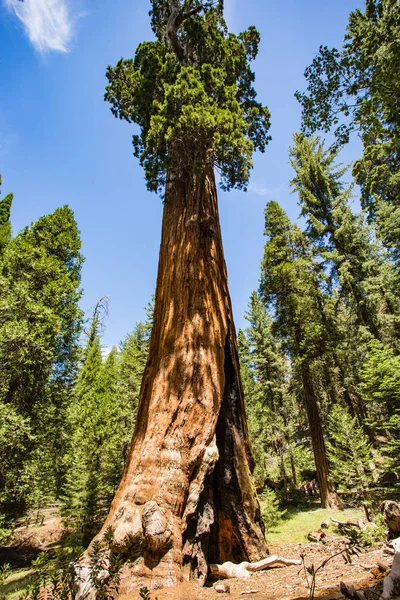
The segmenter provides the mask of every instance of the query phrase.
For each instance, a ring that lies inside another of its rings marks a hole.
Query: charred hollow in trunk
[[[210,562],[258,560],[267,554],[257,497],[251,478],[252,457],[249,445],[236,343],[219,222],[214,176],[211,172],[201,179],[173,179],[167,184],[153,326],[148,362],[143,379],[136,427],[124,474],[104,526],[96,539],[101,539],[108,527],[112,526],[114,539],[112,550],[126,560],[123,570],[121,593],[144,584],[151,588],[173,585],[184,578],[205,582]],[[81,598],[88,578],[88,552],[80,565],[82,582],[75,598]]]

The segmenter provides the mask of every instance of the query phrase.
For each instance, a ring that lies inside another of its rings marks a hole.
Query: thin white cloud
[[[50,51],[67,52],[72,38],[74,25],[75,21],[72,15],[66,0],[4,0],[8,9],[15,13],[24,26],[25,31],[34,47],[40,52],[44,53]]]
[[[248,188],[248,192],[264,197],[268,196],[274,199],[279,200],[284,192],[289,191],[288,186],[284,184],[280,184],[279,186],[274,187],[270,187],[260,184],[251,182]]]

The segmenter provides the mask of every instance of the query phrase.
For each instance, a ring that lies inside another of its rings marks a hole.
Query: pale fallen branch
[[[222,564],[210,564],[210,569],[212,577],[217,578],[248,578],[252,573],[269,568],[275,565],[291,566],[292,565],[302,565],[301,560],[285,558],[274,555],[272,555],[259,561],[251,563],[247,562],[243,562],[239,564],[235,564],[229,561]]]
[[[331,521],[337,525],[337,527],[341,528],[342,527],[357,527],[362,528],[362,523],[360,523],[360,520],[356,522],[354,521],[340,521],[336,519],[332,518],[331,517]]]

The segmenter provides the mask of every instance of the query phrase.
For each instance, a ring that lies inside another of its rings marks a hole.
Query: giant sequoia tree
[[[258,560],[266,551],[259,506],[251,478],[253,460],[249,445],[232,312],[221,239],[214,172],[217,168],[223,188],[246,188],[254,149],[264,150],[268,141],[269,111],[255,100],[254,76],[248,64],[257,54],[259,35],[253,26],[238,36],[227,33],[220,2],[193,0],[153,0],[150,15],[155,41],[139,44],[134,59],[122,60],[113,68],[109,67],[106,97],[116,117],[138,124],[141,132],[133,137],[134,151],[144,168],[149,189],[164,193],[164,212],[153,325],[148,360],[143,379],[135,431],[123,477],[104,526],[97,537],[98,542],[111,527],[114,534],[110,552],[123,560],[122,591],[136,586],[144,576],[152,587],[172,585],[183,578],[205,581],[209,562]],[[79,598],[90,592],[90,547],[80,566]]]

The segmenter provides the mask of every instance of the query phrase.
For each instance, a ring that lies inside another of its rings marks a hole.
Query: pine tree
[[[97,432],[102,434],[101,471],[103,481],[105,502],[108,509],[120,483],[128,453],[128,447],[134,428],[136,414],[132,408],[124,402],[122,389],[121,364],[121,356],[115,346],[108,355],[103,365],[100,381],[98,383],[99,395],[104,398],[104,414],[101,421],[101,427],[97,427]],[[132,364],[134,371],[136,365]]]
[[[399,172],[400,124],[398,106],[400,94],[400,50],[397,42],[400,34],[400,6],[396,0],[366,0],[364,10],[356,9],[350,13],[343,45],[340,50],[321,46],[311,65],[306,69],[307,93],[295,93],[303,108],[303,129],[308,133],[334,130],[338,144],[348,143],[351,131],[357,131],[363,143],[363,156],[354,164],[353,173],[362,191],[362,205],[369,213],[371,219],[376,219],[380,235],[392,252],[393,257],[398,263],[400,242],[400,222],[399,197],[400,183]]]
[[[132,425],[129,437],[128,444],[129,445],[137,413],[139,401],[141,384],[145,367],[147,361],[149,346],[149,322],[139,322],[135,327],[132,333],[128,335],[122,343],[119,360],[119,383],[121,396],[124,400],[126,408],[126,412]]]
[[[0,527],[5,523],[6,525],[10,523],[16,515],[21,514],[26,504],[26,496],[28,492],[28,486],[21,482],[21,468],[24,464],[23,459],[26,455],[27,449],[31,446],[32,434],[31,428],[28,420],[22,417],[15,408],[11,405],[0,403],[0,523]]]
[[[392,348],[376,340],[371,340],[361,371],[361,385],[369,406],[369,416],[373,429],[386,439],[386,443],[382,444],[380,450],[387,458],[387,466],[397,469],[399,465],[400,429],[400,356],[395,354]]]
[[[262,485],[268,473],[267,463],[278,459],[279,467],[279,479],[284,482],[285,489],[290,479],[292,485],[296,485],[297,479],[293,456],[294,438],[298,416],[295,404],[289,392],[287,383],[288,377],[289,363],[273,333],[273,322],[257,292],[252,292],[246,316],[249,325],[245,333],[241,332],[239,351],[248,417],[250,437],[256,461],[255,478]],[[290,477],[287,471],[287,463],[289,463]]]
[[[296,226],[292,226],[287,216],[277,203],[270,201],[265,212],[265,233],[267,237],[262,264],[261,284],[260,289],[263,300],[273,310],[277,329],[292,361],[293,369],[297,373],[302,385],[302,394],[308,418],[315,462],[320,486],[322,507],[332,506],[336,504],[336,495],[330,479],[321,411],[318,400],[315,371],[324,369],[324,360],[327,353],[327,321],[324,309],[325,300],[320,279],[323,275],[318,263],[313,262],[305,235]]]
[[[67,475],[65,489],[66,500],[64,514],[70,519],[72,524],[80,523],[83,534],[92,531],[101,517],[104,510],[102,503],[101,474],[101,454],[103,450],[105,423],[115,428],[115,424],[107,423],[108,414],[105,406],[108,389],[104,389],[103,367],[100,340],[97,335],[94,340],[90,339],[86,353],[86,357],[79,374],[67,416],[68,429],[71,433],[70,440],[70,451],[66,458],[67,466]]]
[[[398,284],[398,277],[386,254],[373,239],[371,229],[365,223],[363,214],[354,214],[350,208],[351,186],[344,186],[342,178],[347,168],[341,168],[336,162],[338,150],[326,150],[318,137],[313,139],[300,134],[294,134],[294,144],[290,150],[291,162],[296,174],[291,183],[299,198],[302,214],[306,219],[306,232],[325,269],[330,271],[330,286],[339,286],[339,297],[343,298],[350,316],[357,317],[354,324],[366,328],[366,332],[378,339],[386,338],[392,341],[400,331],[399,326],[400,307],[394,290]]]
[[[141,382],[148,352],[149,332],[151,328],[151,322],[137,324],[132,334],[128,335],[122,344],[120,352],[114,347],[103,361],[100,334],[104,327],[104,318],[108,312],[108,302],[103,298],[95,306],[89,326],[86,330],[87,342],[82,351],[83,360],[68,412],[66,426],[70,434],[66,456],[67,474],[64,489],[64,498],[63,513],[70,527],[80,532],[84,541],[97,530],[109,508],[121,479],[135,423]]]
[[[12,483],[16,478],[12,469],[7,472],[1,484],[1,492],[15,508],[17,512],[32,504],[38,506],[58,493],[63,475],[64,429],[65,411],[69,392],[75,375],[78,352],[78,339],[81,322],[81,312],[78,306],[81,262],[79,234],[72,213],[68,207],[63,207],[23,230],[7,244],[2,255],[0,281],[0,360],[2,367],[0,371],[0,400],[24,425],[24,430],[28,432],[23,445],[16,443],[14,464],[19,473],[17,486]]]
[[[333,481],[345,489],[356,488],[366,488],[373,481],[374,471],[374,462],[370,443],[362,428],[357,422],[356,418],[350,415],[347,408],[337,403],[330,411],[328,419],[328,427],[329,439],[327,443],[327,451],[331,466],[331,473]]]
[[[360,385],[360,371],[363,359],[367,351],[368,341],[372,338],[381,339],[395,348],[399,345],[400,307],[395,291],[398,285],[398,276],[385,251],[374,237],[372,228],[366,224],[364,214],[353,214],[350,206],[351,186],[344,186],[343,177],[346,169],[335,163],[339,152],[334,149],[325,150],[320,138],[308,138],[301,134],[296,134],[291,152],[291,162],[296,174],[291,184],[298,195],[302,213],[306,220],[306,234],[312,245],[312,252],[329,276],[327,292],[330,296],[330,318],[326,325],[326,334],[331,338],[331,362],[336,374],[336,381],[331,377],[332,405],[340,398],[372,438],[372,432],[367,423],[367,406]]]
[[[5,247],[11,239],[11,230],[10,215],[12,202],[13,198],[13,194],[9,194],[0,201],[0,256],[3,251]],[[0,176],[0,187],[2,182],[1,175]]]
[[[255,461],[254,480],[259,486],[263,485],[266,477],[265,461],[269,438],[268,431],[271,420],[271,412],[264,398],[260,398],[259,387],[256,377],[252,354],[250,350],[249,342],[244,332],[240,329],[238,332],[238,347],[240,366],[248,424],[250,441]]]

